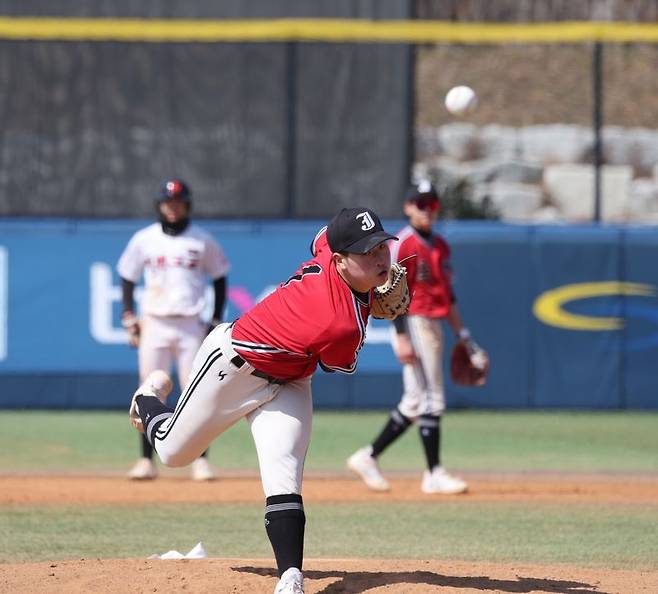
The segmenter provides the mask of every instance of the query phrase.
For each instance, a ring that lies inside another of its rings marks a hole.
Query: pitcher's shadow
[[[304,571],[305,577],[309,579],[340,578],[337,581],[320,590],[318,594],[360,594],[377,587],[407,584],[424,584],[430,586],[469,590],[496,591],[518,594],[537,592],[568,594],[608,594],[587,583],[565,580],[524,577],[519,577],[515,580],[504,580],[481,576],[452,576],[426,571],[375,572],[359,571],[350,572],[344,571],[311,571]],[[271,577],[278,577],[277,571],[272,568],[245,567],[231,567],[235,571]]]

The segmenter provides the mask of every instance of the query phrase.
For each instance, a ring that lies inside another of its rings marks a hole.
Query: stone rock
[[[594,169],[593,165],[570,164],[548,165],[544,170],[544,185],[552,203],[557,206],[565,218],[572,221],[583,221],[592,220],[594,215]],[[601,171],[601,220],[608,221],[625,221],[632,174],[632,168],[628,166],[602,166]]]
[[[527,162],[516,160],[501,160],[489,160],[472,162],[463,164],[462,171],[463,176],[473,183],[496,182],[503,182],[529,184],[538,184],[542,181],[543,168],[541,164]]]
[[[438,128],[422,128],[415,134],[418,161],[414,167],[414,176],[432,179],[441,190],[462,182],[478,187],[478,192],[492,192],[492,199],[503,201],[503,210],[513,216],[522,216],[524,203],[519,197],[519,205],[505,195],[521,196],[519,192],[501,189],[515,184],[528,185],[543,183],[555,209],[542,205],[533,215],[537,221],[562,219],[570,221],[590,221],[594,213],[594,176],[591,160],[594,140],[592,129],[586,126],[559,124],[516,128],[494,124],[479,127],[467,122],[455,122]],[[602,145],[604,164],[602,171],[602,220],[607,221],[631,221],[642,222],[655,219],[656,208],[655,187],[658,183],[658,129],[605,126],[602,131]]]
[[[552,205],[546,205],[541,207],[531,214],[529,222],[540,224],[567,224],[567,222],[558,208]]]
[[[465,165],[454,159],[449,157],[437,157],[430,160],[423,169],[414,166],[414,179],[429,179],[433,181],[439,189],[458,182],[464,177],[464,167]]]
[[[468,161],[460,164],[459,174],[460,178],[468,180],[471,184],[482,184],[491,182],[491,180],[493,169],[493,162],[479,160],[477,161]]]
[[[519,129],[512,127],[492,124],[480,127],[479,140],[479,144],[481,155],[484,159],[494,159],[513,160],[520,158],[520,138]]]
[[[579,126],[559,124],[552,125],[530,126],[520,129],[521,151],[520,157],[524,160],[534,162],[538,161],[545,164],[560,163],[577,163],[582,161],[591,149],[594,134],[590,128]]]
[[[645,128],[625,128],[610,126],[602,129],[603,156],[606,164],[617,165],[629,165],[633,167],[636,173],[642,176],[652,174],[654,168],[658,163],[658,131]]]
[[[480,153],[478,128],[474,125],[469,123],[452,123],[440,127],[438,132],[442,153],[445,155],[461,161],[470,161],[478,158]]]
[[[642,222],[651,215],[658,215],[658,181],[648,178],[640,178],[632,181],[630,187],[630,193],[627,212],[628,211],[628,219],[637,222]]]
[[[500,214],[501,220],[516,221],[524,221],[530,219],[535,211],[542,205],[544,198],[543,190],[538,186],[525,184],[496,182],[489,184],[479,184],[474,187],[473,197],[476,202],[481,203],[487,196]]]

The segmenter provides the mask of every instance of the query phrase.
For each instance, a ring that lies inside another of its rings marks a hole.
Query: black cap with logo
[[[421,198],[424,198],[438,200],[439,196],[436,187],[428,180],[421,180],[410,187],[405,195],[404,200],[407,201],[415,201]]]
[[[384,241],[391,240],[397,240],[398,238],[384,231],[380,219],[371,209],[364,207],[344,208],[331,220],[327,228],[327,239],[332,252],[344,252],[360,254],[364,254]]]

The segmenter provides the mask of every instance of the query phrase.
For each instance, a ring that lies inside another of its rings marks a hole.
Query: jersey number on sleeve
[[[293,281],[299,281],[303,280],[304,275],[311,274],[319,274],[322,272],[322,268],[316,264],[305,266],[301,269],[301,272],[292,276],[285,282],[283,286],[286,286]]]

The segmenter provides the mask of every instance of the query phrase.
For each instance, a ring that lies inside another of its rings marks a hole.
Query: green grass
[[[401,558],[445,558],[475,561],[485,559],[494,562],[533,562],[539,558],[546,563],[575,563],[580,565],[639,566],[658,568],[658,535],[645,529],[658,520],[658,508],[635,509],[630,507],[589,509],[585,506],[562,507],[555,505],[536,506],[513,504],[467,504],[462,499],[447,502],[418,504],[374,504],[327,506],[311,510],[311,526],[317,525],[318,533],[309,540],[309,555],[314,556],[339,556],[348,546],[359,549],[355,556]],[[643,535],[636,544],[629,545],[629,540],[638,534]]]
[[[647,527],[658,525],[658,507],[642,508],[623,506],[590,508],[578,505],[563,508],[556,506],[466,504],[458,501],[415,504],[407,503],[315,504],[307,505],[306,557],[437,558],[473,561],[532,563],[568,563],[586,566],[658,570],[658,535]],[[11,507],[0,510],[0,561],[31,561],[107,557],[142,557],[175,549],[184,553],[201,540],[211,556],[232,557],[271,557],[271,552],[263,525],[262,506],[243,504],[175,504],[146,507]]]
[[[371,502],[348,504],[307,504],[307,557],[362,557],[427,558],[520,563],[566,563],[590,566],[658,570],[658,533],[650,527],[658,526],[658,505],[582,504],[475,502],[466,497],[414,503]],[[263,506],[254,504],[159,504],[150,506],[118,506],[6,505],[0,509],[0,562],[86,558],[142,557],[175,549],[185,552],[202,540],[212,557],[272,557],[263,525]],[[444,463],[458,471],[486,471],[641,472],[658,473],[658,413],[470,412],[449,412],[444,419]],[[0,472],[125,471],[137,455],[138,439],[122,412],[3,412],[0,416]],[[320,412],[314,416],[314,431],[306,469],[332,471],[343,470],[345,458],[356,448],[370,441],[386,421],[387,412],[350,413]],[[211,460],[223,470],[257,470],[256,454],[246,423],[240,423],[218,439],[211,449]],[[418,436],[413,428],[381,458],[384,469],[420,471],[424,465]]]
[[[486,471],[650,472],[658,472],[658,413],[495,412],[457,412],[446,413],[443,423],[443,452],[446,465],[456,470]],[[125,470],[138,454],[138,436],[129,425],[126,414],[117,412],[95,412],[3,411],[0,417],[0,471],[74,470],[83,472]],[[371,441],[386,421],[387,412],[317,412],[314,417],[313,435],[306,468],[314,470],[341,470],[344,466],[344,460],[353,450]],[[226,470],[248,469],[257,470],[255,451],[246,422],[240,422],[217,440],[211,448],[211,461]],[[416,429],[412,428],[380,458],[385,470],[418,470],[423,468],[423,456]]]

